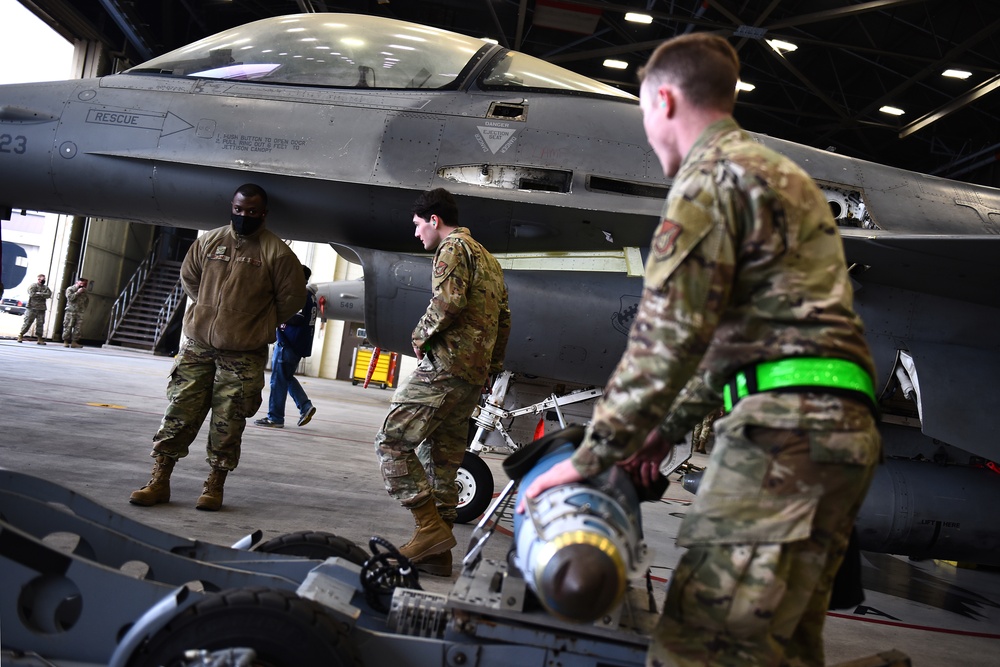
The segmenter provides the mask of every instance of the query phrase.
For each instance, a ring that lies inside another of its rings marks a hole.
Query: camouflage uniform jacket
[[[659,424],[664,436],[676,442],[721,403],[721,390],[739,369],[761,362],[799,356],[833,357],[856,362],[875,376],[861,321],[853,309],[853,292],[848,278],[842,242],[824,196],[808,175],[791,161],[757,143],[730,118],[707,127],[682,162],[667,199],[660,224],[653,236],[646,270],[643,297],[626,351],[594,412],[592,424],[573,460],[577,471],[589,477],[639,450],[647,433]]]
[[[29,286],[28,291],[28,295],[27,308],[34,310],[45,310],[47,307],[46,300],[52,297],[52,293],[50,288],[43,284],[38,284],[37,282]]]
[[[501,371],[510,329],[510,314],[502,270],[494,257],[472,238],[467,228],[458,227],[442,240],[433,258],[432,296],[427,309],[412,333],[413,346],[429,353],[437,369],[474,384],[484,384],[489,374]]]
[[[73,284],[68,287],[65,292],[66,302],[65,311],[70,312],[77,312],[81,313],[85,312],[88,304],[90,295],[86,288],[82,289],[77,285]]]
[[[181,279],[185,291],[192,301],[185,314],[183,328],[185,335],[206,346],[227,351],[252,351],[275,341],[277,327],[299,311],[307,298],[302,264],[286,243],[264,227],[248,236],[236,235],[228,225],[208,232],[199,237],[189,250],[182,264]]]

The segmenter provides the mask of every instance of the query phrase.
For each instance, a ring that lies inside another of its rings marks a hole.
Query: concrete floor
[[[259,528],[267,539],[303,529],[335,532],[365,547],[372,533],[401,544],[412,533],[412,519],[384,492],[374,459],[372,440],[388,408],[392,391],[354,386],[349,382],[300,378],[318,411],[309,426],[276,430],[249,425],[245,434],[242,463],[227,481],[224,510],[214,513],[195,511],[194,503],[208,470],[200,441],[174,471],[170,504],[143,509],[127,503],[129,493],[149,479],[151,441],[165,406],[164,390],[171,359],[111,349],[67,349],[58,344],[40,346],[0,339],[0,466],[57,482],[129,517],[184,537],[226,545]],[[948,665],[983,666],[1000,664],[1000,575],[874,554],[866,556],[866,588],[872,576],[879,581],[869,591],[864,608],[828,616],[825,640],[829,665],[895,648],[907,653],[917,667]],[[646,539],[656,554],[653,575],[666,582],[680,553],[672,541],[689,496],[674,483],[661,503],[643,505]],[[486,557],[502,558],[510,546],[510,531],[502,528],[487,545]],[[455,558],[463,556],[472,526],[456,526]],[[486,454],[499,490],[506,481],[499,455]],[[450,581],[426,576],[421,582],[430,590],[447,592]]]

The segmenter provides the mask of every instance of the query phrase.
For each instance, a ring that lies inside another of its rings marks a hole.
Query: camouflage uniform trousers
[[[84,316],[84,314],[75,310],[66,309],[64,313],[62,336],[63,342],[78,342],[81,337],[81,332]]]
[[[188,339],[174,360],[167,389],[168,404],[159,429],[155,435],[152,456],[163,453],[175,459],[186,456],[206,417],[211,409],[207,447],[207,461],[214,468],[234,470],[240,461],[241,439],[248,418],[254,415],[261,405],[267,352],[266,345],[257,350],[240,352],[219,350]]]
[[[715,438],[713,427],[714,422],[725,413],[721,409],[714,411],[705,417],[702,422],[695,426],[692,432],[692,448],[694,452],[705,454],[710,453],[714,444]]]
[[[768,413],[737,405],[732,415],[715,422],[717,440],[702,485],[680,531],[677,543],[690,548],[682,557],[668,588],[664,611],[653,633],[646,665],[689,667],[821,667],[824,663],[822,632],[833,581],[849,542],[849,532],[869,486],[880,451],[880,440],[872,417],[861,403],[839,399],[853,414],[837,430],[806,423],[807,428],[791,427],[795,419],[769,419]]]
[[[28,331],[34,322],[35,325],[35,333],[36,337],[42,337],[44,334],[44,322],[46,309],[40,309],[26,308],[23,317],[22,327],[19,335],[24,336]]]
[[[375,447],[387,492],[407,508],[416,508],[432,498],[444,520],[454,522],[457,517],[458,493],[456,477],[468,443],[469,419],[481,395],[481,386],[435,370],[426,355],[417,368],[395,392],[389,412],[375,440]]]

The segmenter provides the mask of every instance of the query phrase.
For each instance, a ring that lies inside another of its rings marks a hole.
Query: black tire
[[[324,560],[331,557],[340,557],[358,565],[363,565],[368,556],[367,552],[350,540],[331,533],[316,531],[302,531],[279,536],[260,544],[252,550],[268,553],[296,556],[312,559]]]
[[[465,524],[475,520],[488,508],[493,497],[494,487],[493,475],[488,465],[476,454],[470,451],[466,451],[456,479],[459,489],[459,502],[457,508],[457,523]]]
[[[213,651],[231,648],[252,648],[258,655],[252,663],[255,667],[358,667],[362,664],[345,625],[336,621],[316,602],[299,597],[292,591],[262,588],[243,588],[212,594],[183,611],[146,641],[130,658],[127,667],[170,667],[183,664],[184,651],[199,649]]]

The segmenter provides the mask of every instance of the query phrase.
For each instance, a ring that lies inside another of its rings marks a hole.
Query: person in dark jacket
[[[295,371],[302,358],[310,356],[314,337],[317,308],[315,296],[315,287],[307,284],[305,307],[278,328],[276,341],[273,352],[270,385],[270,395],[267,416],[255,421],[256,425],[281,429],[284,425],[286,396],[290,395],[299,411],[298,427],[305,426],[317,411],[294,375]],[[311,274],[309,267],[303,266],[304,275],[307,283]]]

